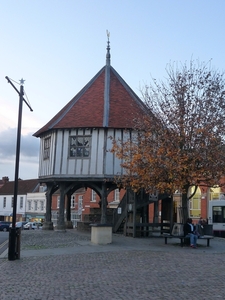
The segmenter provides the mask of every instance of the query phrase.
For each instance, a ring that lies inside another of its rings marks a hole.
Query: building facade
[[[32,179],[28,180],[19,180],[18,183],[17,203],[16,208],[16,221],[29,221],[29,220],[26,215],[26,210],[27,196],[29,193],[33,193],[39,190],[39,185],[38,179]],[[4,183],[0,189],[0,219],[3,220],[8,221],[12,221],[13,208],[14,202],[14,181],[8,181]]]
[[[125,140],[132,137],[136,118],[142,119],[145,114],[145,107],[143,103],[111,65],[109,40],[108,40],[105,66],[97,73],[77,95],[69,102],[45,125],[33,135],[40,139],[39,168],[39,181],[45,183],[47,187],[46,219],[43,229],[53,229],[52,212],[52,204],[54,197],[54,193],[59,189],[59,208],[57,226],[58,230],[64,230],[74,225],[71,219],[71,196],[81,188],[93,190],[101,200],[101,223],[107,223],[107,219],[106,212],[108,204],[108,198],[111,192],[118,188],[114,181],[116,175],[122,175],[124,171],[121,165],[121,160],[117,158],[115,154],[110,151],[112,148],[112,138]],[[65,210],[66,204],[66,223],[64,218]]]

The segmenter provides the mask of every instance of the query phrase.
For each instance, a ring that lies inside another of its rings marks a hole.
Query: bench
[[[163,236],[165,240],[165,244],[167,244],[168,237],[169,238],[176,238],[180,239],[180,243],[181,247],[183,247],[185,243],[185,240],[189,240],[191,239],[187,236],[184,236],[183,229],[183,224],[178,224],[176,223],[173,225],[172,234],[163,234]],[[209,235],[204,235],[204,233],[201,228],[203,227],[199,227],[198,230],[198,231],[201,235],[197,238],[207,240],[207,247],[211,246],[210,245],[210,240],[214,238],[213,236]]]
[[[187,239],[191,239],[188,237],[180,236],[172,235],[168,235],[164,234],[163,236],[165,240],[165,244],[167,244],[167,239],[170,238],[176,238],[180,239],[180,243],[181,247],[183,247],[185,243],[186,238]],[[203,235],[205,236],[200,236],[197,238],[203,240],[207,240],[207,247],[211,246],[210,245],[210,240],[214,238],[213,236]]]

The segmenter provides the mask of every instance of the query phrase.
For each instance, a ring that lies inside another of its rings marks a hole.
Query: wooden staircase
[[[125,194],[124,195],[117,208],[117,209],[114,210],[113,215],[113,231],[114,233],[118,232],[121,228],[121,224],[124,224],[124,220],[128,217],[128,213],[133,211],[134,209],[136,210],[148,205],[153,202],[158,201],[158,195],[151,195],[143,192],[143,191],[138,194],[136,194],[131,190],[127,189]]]

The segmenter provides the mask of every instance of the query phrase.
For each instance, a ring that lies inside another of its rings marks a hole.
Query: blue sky
[[[212,66],[220,71],[224,71],[225,61],[225,43],[224,39],[225,21],[224,15],[225,7],[225,0],[114,0],[43,0],[9,0],[0,2],[0,36],[1,40],[0,55],[0,177],[9,176],[10,180],[14,180],[16,137],[19,102],[17,92],[6,82],[5,75],[17,82],[22,78],[26,79],[24,89],[34,112],[31,112],[24,103],[23,111],[20,167],[19,176],[24,179],[37,178],[38,174],[38,162],[39,140],[31,135],[44,125],[68,102],[78,93],[81,89],[105,64],[107,38],[106,30],[110,31],[111,64],[136,93],[141,96],[140,89],[151,81],[151,77],[162,80],[166,77],[166,66],[170,63],[183,63],[192,59],[208,62],[212,58]]]

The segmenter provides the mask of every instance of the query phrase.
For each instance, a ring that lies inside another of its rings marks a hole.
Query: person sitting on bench
[[[189,217],[184,225],[183,229],[184,231],[184,235],[185,237],[189,237],[190,239],[190,245],[192,248],[196,248],[197,246],[197,242],[198,236],[195,231],[195,227],[192,223],[192,219],[190,218]]]

